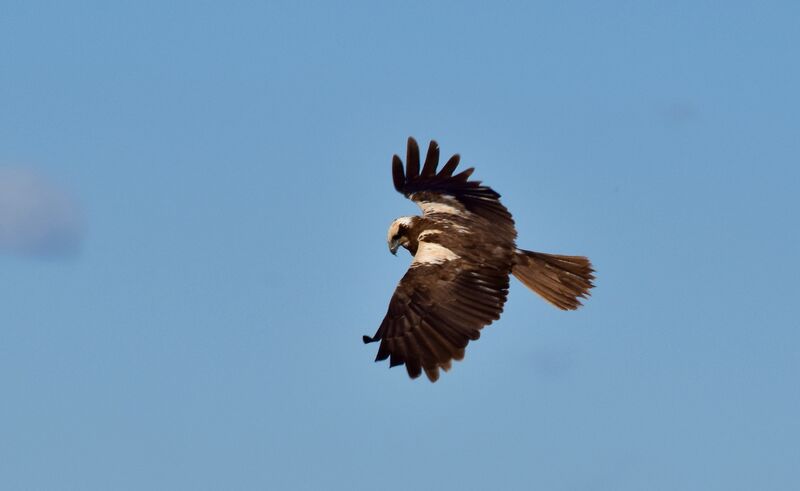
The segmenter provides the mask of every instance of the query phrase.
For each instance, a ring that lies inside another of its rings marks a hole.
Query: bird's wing
[[[500,195],[492,189],[478,181],[469,180],[475,168],[469,168],[455,175],[454,173],[461,159],[458,154],[453,155],[437,173],[439,146],[435,141],[431,141],[421,171],[419,146],[414,138],[408,138],[406,165],[405,171],[400,156],[394,155],[392,165],[394,186],[396,190],[418,204],[423,211],[424,218],[434,215],[468,215],[474,226],[487,219],[491,224],[495,233],[503,234],[506,239],[514,240],[516,236],[512,216],[499,200]]]
[[[364,336],[364,343],[380,341],[376,361],[390,359],[390,366],[405,364],[409,375],[416,379],[423,370],[431,381],[438,380],[439,368],[449,369],[452,360],[462,360],[467,342],[480,338],[480,329],[499,318],[506,300],[515,251],[514,239],[516,234],[511,216],[499,200],[499,195],[489,188],[469,179],[472,169],[453,176],[458,160],[456,155],[437,174],[438,146],[432,141],[423,169],[419,173],[419,151],[415,141],[409,138],[407,171],[403,172],[402,162],[396,155],[393,164],[395,187],[423,207],[424,216],[434,224],[420,234],[415,259],[395,290],[383,322],[373,337]]]

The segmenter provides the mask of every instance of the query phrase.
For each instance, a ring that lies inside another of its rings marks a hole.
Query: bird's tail
[[[538,294],[553,305],[563,310],[574,310],[581,306],[580,298],[585,298],[590,294],[589,290],[593,287],[594,271],[588,258],[581,256],[569,256],[548,254],[518,249],[512,271],[513,275],[529,288]]]

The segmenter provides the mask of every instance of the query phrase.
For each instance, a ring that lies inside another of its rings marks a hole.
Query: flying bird
[[[592,264],[586,257],[548,254],[518,249],[515,243],[517,233],[511,214],[501,203],[499,194],[479,181],[470,180],[474,167],[454,174],[461,159],[458,154],[452,156],[438,172],[439,145],[431,140],[421,171],[419,146],[413,138],[408,138],[405,171],[400,156],[393,155],[392,169],[394,188],[422,208],[422,215],[396,218],[389,227],[387,241],[392,255],[402,246],[414,256],[410,267],[399,283],[390,301],[386,315],[374,336],[363,336],[364,343],[380,342],[375,361],[389,360],[390,367],[405,364],[409,376],[414,380],[424,371],[431,383],[439,379],[439,368],[448,371],[453,360],[462,360],[468,343],[479,338],[481,329],[499,318],[507,298],[510,274],[560,310],[574,310],[581,306],[580,299],[588,296],[594,280]]]

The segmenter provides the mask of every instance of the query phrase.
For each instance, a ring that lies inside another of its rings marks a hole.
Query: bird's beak
[[[397,251],[400,246],[400,241],[398,240],[394,240],[389,243],[389,249],[392,254],[395,255],[397,254]]]

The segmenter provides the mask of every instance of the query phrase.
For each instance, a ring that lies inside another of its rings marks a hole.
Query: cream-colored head
[[[391,224],[387,233],[387,243],[391,253],[396,255],[397,249],[401,246],[405,246],[409,243],[409,239],[407,235],[415,217],[401,217],[394,220]]]

